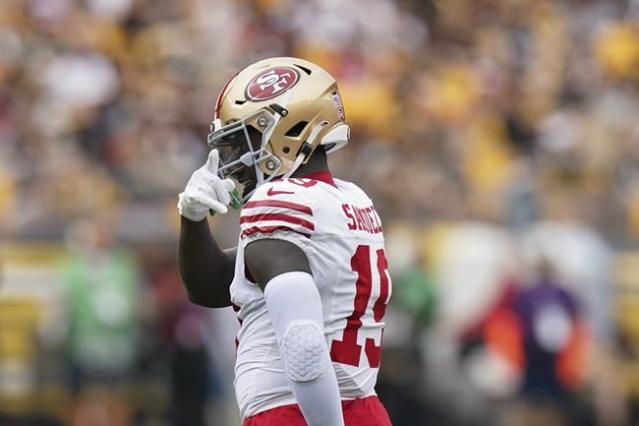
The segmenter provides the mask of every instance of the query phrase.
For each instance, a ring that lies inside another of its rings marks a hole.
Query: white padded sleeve
[[[320,376],[326,369],[331,367],[330,360],[327,360],[323,353],[326,349],[323,332],[314,321],[302,320],[298,320],[290,323],[283,335],[280,344],[280,351],[284,354],[283,358],[287,374],[291,380],[299,382],[305,382],[313,380]]]
[[[264,291],[265,300],[280,348],[280,352],[291,387],[307,423],[312,426],[343,426],[342,410],[339,389],[324,335],[322,307],[320,295],[310,274],[303,272],[288,272],[271,279],[267,284]]]

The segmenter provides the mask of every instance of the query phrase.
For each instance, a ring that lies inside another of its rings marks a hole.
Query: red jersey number
[[[362,347],[357,341],[358,332],[362,325],[362,318],[367,308],[372,291],[372,271],[370,247],[365,245],[360,245],[351,259],[351,268],[357,274],[356,289],[353,312],[347,319],[347,323],[341,340],[334,340],[330,347],[331,359],[336,362],[355,366],[359,366]],[[389,281],[387,273],[387,260],[383,249],[378,249],[376,253],[376,271],[379,275],[380,289],[379,295],[373,306],[373,317],[376,322],[382,322],[385,313],[389,290]],[[381,334],[380,336],[380,345],[376,346],[373,338],[367,338],[365,342],[365,353],[371,368],[378,368],[380,364],[381,352]]]

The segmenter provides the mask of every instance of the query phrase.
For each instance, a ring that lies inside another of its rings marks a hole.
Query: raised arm
[[[222,250],[213,238],[206,219],[210,210],[223,214],[227,212],[230,199],[230,192],[234,186],[233,181],[220,179],[217,175],[219,157],[217,151],[213,150],[209,155],[207,163],[193,173],[184,191],[179,195],[178,210],[181,216],[181,224],[178,251],[178,259],[181,276],[190,300],[194,303],[209,307],[225,307],[231,305],[229,287],[234,275],[236,249]]]
[[[190,300],[195,304],[215,308],[231,306],[229,287],[233,278],[236,253],[236,248],[222,250],[212,236],[207,221],[194,222],[182,217],[178,253],[178,259],[181,276]]]

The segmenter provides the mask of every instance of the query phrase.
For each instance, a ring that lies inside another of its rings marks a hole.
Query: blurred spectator
[[[215,373],[210,367],[206,347],[207,320],[204,309],[190,303],[183,291],[174,251],[163,252],[153,269],[150,278],[150,284],[156,311],[155,315],[156,331],[160,337],[159,346],[151,355],[155,357],[161,352],[166,359],[170,376],[170,424],[178,426],[186,424],[196,426],[205,425],[207,402],[212,390],[212,380]]]
[[[139,290],[139,279],[137,266],[126,250],[113,245],[108,219],[104,216],[92,221],[76,222],[67,232],[72,251],[65,261],[63,280],[65,292],[67,334],[65,347],[69,357],[73,390],[84,395],[75,411],[73,424],[127,424],[130,413],[123,397],[124,388],[135,376],[135,366],[138,358]],[[102,404],[112,404],[113,408],[102,414]]]
[[[139,280],[137,268],[130,255],[122,249],[112,245],[110,232],[106,223],[78,222],[69,231],[69,238],[74,252],[65,260],[64,279],[68,317],[67,349],[78,381],[76,385],[81,386],[95,382],[112,381],[116,383],[132,374],[138,350],[137,335],[139,293]]]
[[[520,392],[525,402],[533,406],[535,410],[555,412],[556,424],[574,424],[584,425],[593,423],[593,414],[583,407],[579,408],[579,399],[576,392],[583,386],[585,361],[586,333],[575,298],[567,291],[559,286],[549,264],[543,261],[538,267],[537,275],[532,286],[521,290],[514,301],[514,310],[521,330],[523,365],[523,375],[520,387]]]

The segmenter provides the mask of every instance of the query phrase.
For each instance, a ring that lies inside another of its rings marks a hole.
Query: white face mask
[[[249,188],[249,193],[245,191],[242,202],[247,201],[254,189],[280,175],[281,161],[265,148],[277,123],[281,116],[267,108],[263,108],[242,119],[222,126],[218,118],[213,122],[207,140],[210,149],[217,149],[220,155],[220,165],[218,172],[221,178],[230,178]],[[261,165],[272,173],[266,175],[262,170]]]

